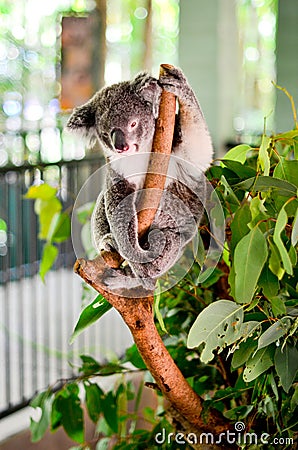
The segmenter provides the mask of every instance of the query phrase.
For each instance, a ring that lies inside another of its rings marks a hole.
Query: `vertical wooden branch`
[[[130,299],[126,296],[107,292],[102,280],[104,280],[107,264],[111,267],[119,267],[121,260],[118,254],[106,253],[92,261],[78,260],[75,265],[74,270],[88,283],[104,296],[119,312],[130,329],[140,354],[164,395],[174,407],[194,428],[219,433],[227,429],[227,423],[218,413],[213,412],[206,416],[206,424],[201,417],[202,407],[202,401],[190,386],[168,352],[161,339],[154,323],[153,310],[153,295]],[[152,152],[153,156],[150,160],[144,186],[144,196],[141,201],[143,207],[138,215],[139,229],[139,236],[143,235],[151,225],[159,203],[165,183],[172,143],[175,120],[176,100],[172,94],[164,91],[161,96],[159,115],[156,126]],[[164,74],[171,66],[162,64],[160,73]],[[154,158],[155,152],[161,155],[158,159]]]

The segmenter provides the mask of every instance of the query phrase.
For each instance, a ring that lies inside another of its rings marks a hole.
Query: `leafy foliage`
[[[268,432],[271,437],[281,437],[289,439],[283,448],[293,448],[291,440],[297,430],[298,396],[297,301],[298,297],[297,284],[298,201],[297,197],[298,129],[273,136],[262,136],[259,149],[243,144],[230,150],[220,162],[208,170],[208,176],[222,204],[226,221],[226,239],[224,251],[217,267],[207,279],[200,278],[200,266],[197,262],[182,281],[168,292],[157,295],[155,307],[156,325],[163,336],[168,350],[194,390],[204,398],[204,409],[215,408],[232,422],[243,420],[254,433]],[[53,432],[62,425],[68,435],[83,448],[89,448],[84,436],[81,405],[85,403],[89,417],[97,426],[94,438],[98,449],[112,447],[116,449],[177,448],[167,444],[156,445],[155,435],[163,430],[174,432],[159,401],[159,409],[144,409],[142,413],[147,425],[139,429],[137,423],[143,386],[136,388],[129,380],[128,373],[145,371],[145,365],[134,344],[122,359],[110,361],[103,365],[88,355],[82,355],[77,380],[66,380],[62,388],[55,393],[50,389],[36,397],[31,406],[42,409],[40,420],[31,424],[33,441],[39,440],[49,425]],[[38,201],[36,209],[40,217],[42,238],[46,240],[49,255],[46,259],[50,265],[52,247],[60,237],[67,236],[63,231],[63,213],[56,200],[56,193],[44,187],[39,191],[31,191],[30,196]],[[100,318],[111,307],[102,297],[96,296],[85,306],[75,327],[72,339]],[[102,389],[100,377],[118,374],[117,382],[108,390]],[[81,222],[87,225],[93,207],[89,204],[79,212]],[[207,222],[201,226],[201,238],[203,245],[208,245],[209,231]],[[51,202],[52,216],[46,216],[43,202]]]
[[[63,206],[57,195],[58,191],[59,190],[45,183],[37,186],[31,186],[24,198],[35,200],[34,207],[36,213],[39,219],[39,239],[46,241],[43,250],[39,273],[43,281],[44,281],[46,273],[49,271],[54,264],[59,252],[57,246],[55,245],[65,241],[70,237],[70,218],[68,213],[62,211]]]

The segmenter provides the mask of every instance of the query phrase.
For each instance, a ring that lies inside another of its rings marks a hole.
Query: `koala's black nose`
[[[111,138],[114,146],[117,151],[120,152],[126,151],[129,149],[129,145],[126,142],[125,136],[121,129],[115,128],[112,132],[111,134]]]

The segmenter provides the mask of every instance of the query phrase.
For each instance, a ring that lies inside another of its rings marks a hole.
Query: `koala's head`
[[[116,154],[130,154],[138,152],[150,151],[155,127],[155,120],[158,114],[160,95],[162,90],[156,79],[144,73],[137,76],[134,80],[123,82],[104,88],[98,92],[85,104],[75,109],[69,119],[66,127],[71,130],[78,131],[89,138],[97,137],[102,145],[105,152],[106,156],[110,157]]]

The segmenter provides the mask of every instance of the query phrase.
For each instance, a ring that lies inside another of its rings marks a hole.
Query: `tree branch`
[[[192,389],[173,360],[163,343],[154,323],[153,310],[153,293],[149,294],[140,288],[140,298],[129,298],[129,291],[122,290],[120,294],[115,294],[107,291],[103,281],[110,266],[116,268],[122,263],[120,255],[106,252],[92,261],[81,259],[76,262],[74,269],[83,279],[106,298],[119,312],[130,329],[139,351],[144,361],[160,389],[173,406],[195,429],[208,430],[219,434],[228,428],[228,424],[219,413],[213,411],[206,415],[204,421],[201,416],[203,407],[203,401]],[[171,149],[175,122],[176,99],[172,94],[162,91],[159,114],[157,121],[153,143],[152,156],[150,160],[144,186],[144,196],[141,201],[142,207],[138,215],[139,230],[139,237],[143,236],[150,227],[159,204],[164,187]],[[171,66],[162,65],[160,74],[164,74]],[[157,153],[161,155],[158,159],[153,157]]]

